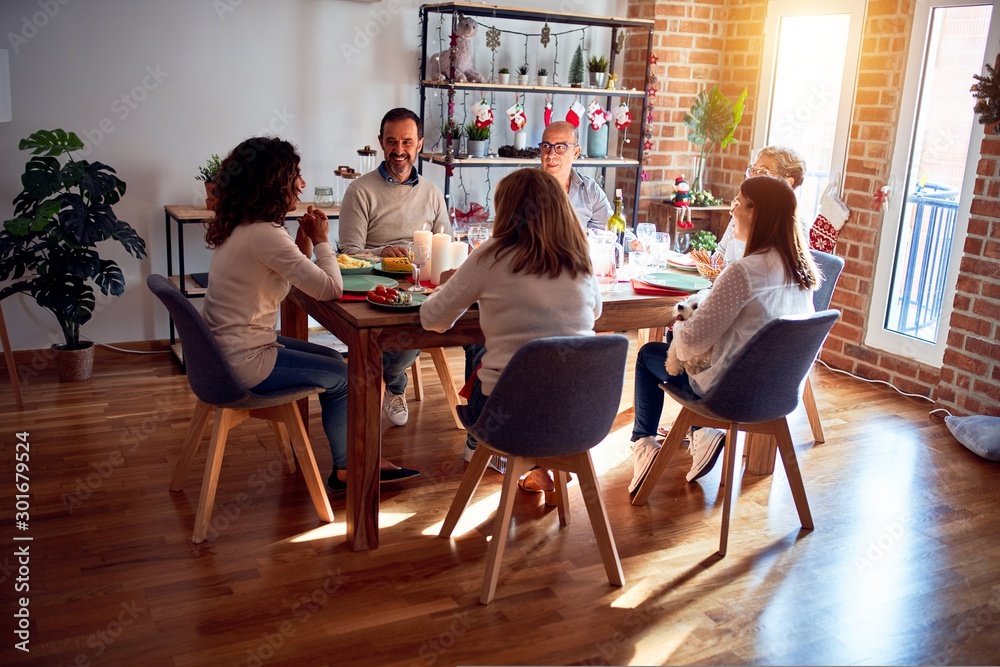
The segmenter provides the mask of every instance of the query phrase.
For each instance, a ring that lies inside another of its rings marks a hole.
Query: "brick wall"
[[[864,346],[883,214],[870,209],[872,194],[888,181],[912,24],[914,0],[872,0],[868,3],[842,195],[852,211],[835,251],[847,261],[831,305],[844,313],[826,344],[821,358],[829,364],[867,378],[889,381],[905,392],[928,396],[957,413],[1000,414],[1000,330],[1000,164],[1000,138],[992,133],[983,143],[974,200],[943,367],[938,369],[909,360],[904,349],[892,354]],[[660,80],[654,115],[650,179],[641,190],[645,200],[669,195],[676,173],[689,171],[695,151],[685,139],[682,118],[699,87],[719,83],[724,93],[731,97],[748,88],[747,110],[736,136],[739,142],[710,160],[705,181],[717,195],[733,197],[750,157],[760,79],[766,0],[666,2],[631,0],[628,14],[657,20],[654,50],[660,58],[654,70]]]

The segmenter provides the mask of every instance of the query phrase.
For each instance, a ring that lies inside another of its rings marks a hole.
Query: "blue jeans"
[[[486,351],[485,345],[480,344],[464,346],[465,351],[465,378],[467,382],[480,362]],[[481,380],[477,377],[471,389],[467,404],[474,419],[478,419],[488,397],[482,394]],[[472,450],[476,449],[478,442],[472,434],[468,432],[466,443],[467,447]]]
[[[408,379],[405,372],[414,362],[420,354],[421,350],[400,350],[383,353],[383,372],[386,388],[393,394],[403,394],[407,386]]]
[[[668,333],[666,342],[649,342],[639,350],[636,362],[634,385],[634,426],[631,440],[634,442],[643,437],[656,435],[660,420],[664,403],[664,392],[658,385],[664,382],[679,386],[690,386],[687,374],[683,373],[679,376],[670,376],[665,369],[665,362],[672,335]]]
[[[326,390],[318,395],[321,408],[323,427],[331,449],[334,466],[344,468],[347,463],[347,367],[340,353],[329,348],[293,338],[278,336],[277,341],[285,347],[277,347],[277,358],[273,369],[267,378],[249,390],[258,393],[265,393],[298,387],[315,386]]]

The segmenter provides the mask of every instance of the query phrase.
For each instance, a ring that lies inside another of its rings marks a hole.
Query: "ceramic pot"
[[[508,73],[498,73],[498,78],[499,84],[505,85],[509,84],[510,74]]]
[[[518,77],[518,85],[525,86],[528,84],[528,75],[526,74],[523,75],[519,74]]]
[[[467,140],[467,150],[470,157],[486,157],[488,153],[488,149],[489,141],[487,140],[478,141],[474,140]]]
[[[215,186],[213,182],[206,181],[204,184],[206,193],[205,207],[210,210],[213,210],[217,200],[214,194]]]
[[[603,158],[607,157],[609,126],[606,122],[598,131],[589,126],[587,130],[587,156],[591,158]]]
[[[540,86],[546,86],[548,85],[547,78],[548,80],[548,75],[539,75],[537,78],[537,85]]]
[[[73,350],[68,350],[62,345],[53,345],[54,360],[58,375],[61,382],[71,382],[84,381],[90,379],[92,375],[95,346],[90,342],[86,342],[81,349]]]

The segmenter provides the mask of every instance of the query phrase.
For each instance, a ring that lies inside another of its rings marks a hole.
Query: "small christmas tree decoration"
[[[994,130],[1000,132],[1000,55],[998,55],[994,65],[985,64],[986,75],[973,75],[977,82],[970,89],[976,100],[974,112],[978,114],[980,124],[994,126]]]
[[[570,84],[575,87],[580,87],[584,80],[584,60],[583,56],[582,45],[578,45],[571,61],[569,76]]]

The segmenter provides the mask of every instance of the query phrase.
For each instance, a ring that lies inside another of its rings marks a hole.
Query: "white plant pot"
[[[527,74],[523,75],[519,74],[518,77],[518,85],[520,85],[524,86],[528,84],[528,76]]]
[[[544,86],[548,85],[547,82],[548,76],[546,75],[539,75],[537,79],[537,85],[540,86]]]
[[[508,73],[499,73],[498,76],[499,84],[505,85],[509,84],[510,74]]]

